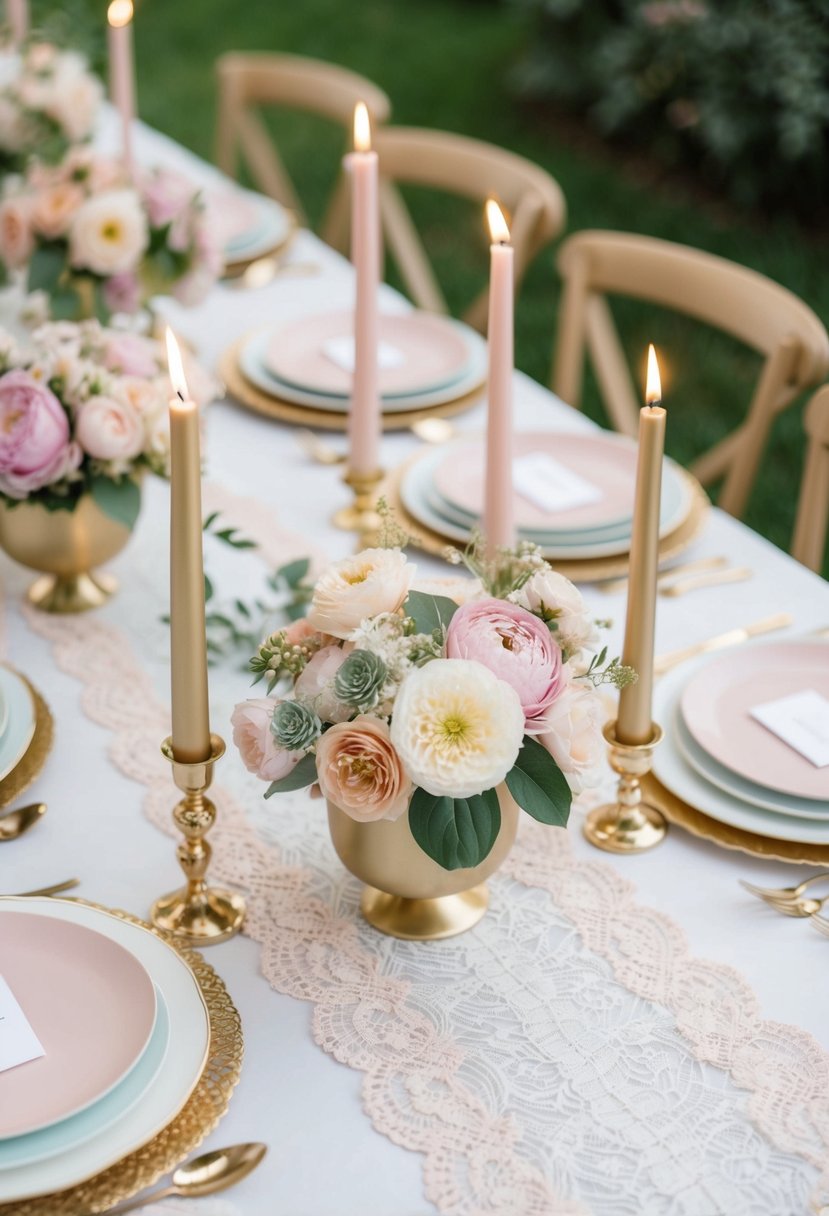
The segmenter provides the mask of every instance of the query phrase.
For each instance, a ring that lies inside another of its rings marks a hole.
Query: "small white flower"
[[[517,692],[477,661],[450,659],[436,660],[411,671],[404,680],[397,695],[391,729],[391,739],[413,783],[436,796],[467,798],[497,786],[512,768],[521,748],[524,729],[524,714]]]
[[[538,615],[553,615],[558,627],[552,636],[565,653],[565,657],[595,645],[598,640],[598,632],[582,595],[569,579],[545,566],[532,575],[522,588],[510,596],[510,600]]]

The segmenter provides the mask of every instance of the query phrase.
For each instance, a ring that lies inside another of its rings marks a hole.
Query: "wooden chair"
[[[738,518],[744,511],[775,416],[802,391],[821,382],[829,372],[829,336],[819,318],[793,293],[758,273],[721,258],[674,243],[638,235],[587,230],[570,237],[561,247],[557,264],[564,281],[553,377],[553,390],[572,406],[580,406],[585,347],[589,352],[607,410],[616,429],[634,436],[640,407],[606,296],[617,295],[653,302],[716,327],[765,356],[765,362],[743,422],[690,467],[704,485],[725,476],[718,504]]]
[[[291,209],[306,223],[305,211],[259,111],[263,107],[291,108],[318,115],[345,127],[346,143],[350,147],[355,103],[365,101],[374,128],[388,120],[391,110],[390,98],[368,79],[338,65],[290,54],[230,52],[216,61],[218,84],[218,116],[216,142],[216,163],[228,176],[236,177],[240,159],[244,160],[257,187]],[[325,241],[342,250],[347,245],[349,188],[347,179],[340,172],[319,231]]]
[[[540,249],[558,235],[565,225],[566,205],[560,186],[548,173],[527,159],[485,142],[443,131],[389,126],[376,131],[374,143],[380,157],[380,208],[385,243],[395,262],[411,298],[418,306],[435,312],[448,313],[447,304],[409,212],[397,187],[399,183],[423,186],[481,202],[481,213],[487,197],[495,197],[509,214],[515,257],[516,290],[529,264]],[[465,313],[466,321],[484,331],[487,317],[487,294],[485,289]]]
[[[829,384],[815,394],[806,407],[804,425],[809,439],[792,544],[792,556],[819,574],[823,566],[829,520]]]

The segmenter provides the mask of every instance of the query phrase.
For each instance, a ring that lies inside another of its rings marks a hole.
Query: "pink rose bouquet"
[[[91,137],[103,95],[102,83],[92,73],[84,56],[73,50],[63,50],[52,44],[41,41],[30,43],[15,64],[15,70],[0,92],[0,154],[6,171],[23,171],[31,158],[51,163],[61,160],[72,146],[87,141]]]
[[[478,865],[492,848],[500,822],[497,788],[504,782],[516,803],[541,822],[564,826],[572,797],[597,778],[597,761],[603,754],[601,728],[604,715],[598,688],[605,682],[621,687],[636,676],[604,655],[589,657],[579,640],[596,636],[579,594],[569,581],[549,570],[534,545],[522,545],[489,563],[472,550],[465,560],[476,579],[454,580],[417,590],[416,571],[399,549],[368,549],[327,568],[315,586],[306,620],[268,636],[250,662],[253,673],[267,682],[267,696],[241,703],[233,714],[234,737],[247,768],[269,783],[265,796],[318,784],[328,801],[359,822],[396,819],[407,812],[414,839],[431,858],[447,869]]]
[[[103,321],[118,313],[133,314],[157,294],[169,293],[186,305],[198,304],[223,271],[223,251],[212,237],[201,195],[186,179],[164,168],[138,174],[136,182],[126,181],[121,164],[77,148],[56,166],[32,164],[23,178],[8,179],[0,204],[0,262],[7,272],[25,272],[29,291],[45,292],[53,318],[75,320],[94,315]]]
[[[97,321],[48,323],[33,333],[27,349],[17,348],[11,338],[0,330],[0,498],[12,505],[22,500],[38,501],[48,508],[73,510],[84,493],[92,493],[105,512],[130,525],[138,508],[139,497],[136,479],[144,468],[166,477],[169,459],[168,403],[172,392],[163,347],[154,340],[102,328]],[[189,378],[203,404],[213,395],[213,383],[199,370]]]

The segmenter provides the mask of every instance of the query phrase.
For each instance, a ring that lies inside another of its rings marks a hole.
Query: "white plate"
[[[446,457],[442,446],[424,452],[423,456],[411,464],[401,482],[400,493],[404,508],[417,520],[439,534],[466,544],[470,536],[470,529],[447,520],[438,508],[434,498],[433,473],[438,463]],[[575,538],[571,540],[551,539],[538,533],[520,530],[519,537],[540,544],[545,557],[567,559],[608,557],[628,553],[630,546],[630,534],[625,534],[616,539],[594,541]],[[666,462],[666,493],[670,497],[669,512],[663,519],[660,529],[660,536],[667,536],[682,524],[687,517],[692,501],[688,483],[674,472],[671,462]]]
[[[83,1145],[40,1162],[11,1168],[0,1173],[0,1202],[11,1202],[72,1187],[113,1165],[157,1135],[177,1115],[198,1082],[207,1058],[210,1034],[208,1013],[197,981],[180,955],[152,932],[94,908],[63,899],[0,897],[0,933],[4,911],[28,912],[81,924],[106,935],[132,952],[148,972],[164,998],[170,1018],[170,1031],[167,1065],[134,1109]]]
[[[82,1112],[40,1131],[7,1139],[0,1143],[0,1174],[12,1168],[33,1163],[74,1150],[129,1114],[142,1099],[156,1080],[166,1059],[170,1035],[170,1021],[165,1001],[160,991],[156,988],[156,1021],[150,1041],[139,1062],[128,1076],[106,1096]]]
[[[692,664],[684,664],[657,681],[654,691],[654,720],[665,725],[665,737],[654,753],[653,771],[658,780],[670,791],[696,809],[723,823],[771,838],[800,843],[829,844],[829,823],[781,815],[749,805],[713,786],[688,765],[675,744],[672,727],[682,689],[702,664],[699,660]]]
[[[780,814],[802,818],[829,821],[829,804],[820,805],[815,800],[786,795],[755,784],[726,768],[707,753],[693,738],[685,725],[680,704],[677,708],[674,721],[676,747],[688,764],[707,781],[730,795],[757,807],[773,811]]]
[[[0,686],[7,710],[7,727],[0,740],[0,781],[9,774],[20,761],[28,748],[34,734],[36,722],[36,712],[31,692],[23,679],[15,672],[8,668],[0,666]]]
[[[287,240],[292,230],[293,222],[289,213],[276,201],[252,192],[246,192],[245,199],[252,202],[257,214],[257,220],[246,233],[235,236],[226,244],[224,252],[228,263],[251,260],[269,253]]]
[[[283,401],[333,412],[347,413],[350,405],[349,399],[331,395],[310,392],[276,378],[265,366],[264,357],[271,338],[271,329],[266,329],[253,334],[242,346],[239,356],[239,367],[246,379],[264,392]],[[469,347],[470,357],[469,365],[463,376],[453,383],[422,393],[381,398],[383,413],[391,413],[435,406],[459,399],[483,384],[487,370],[487,350],[485,340],[472,329],[460,322],[452,322],[462,330]]]

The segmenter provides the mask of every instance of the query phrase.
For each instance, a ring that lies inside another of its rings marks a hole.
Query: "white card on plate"
[[[342,336],[329,339],[323,344],[322,349],[325,356],[339,367],[348,372],[353,372],[355,365],[355,341],[353,336]],[[386,342],[378,341],[378,369],[390,369],[400,367],[405,361],[405,356],[399,349]]]
[[[818,768],[829,766],[829,699],[814,690],[804,690],[752,708],[751,716]]]
[[[0,1072],[10,1069],[43,1056],[45,1052],[19,1004],[5,980],[0,975]]]
[[[561,512],[600,501],[604,496],[602,490],[545,453],[536,452],[518,457],[513,462],[513,485],[516,492],[541,509],[550,512]]]

